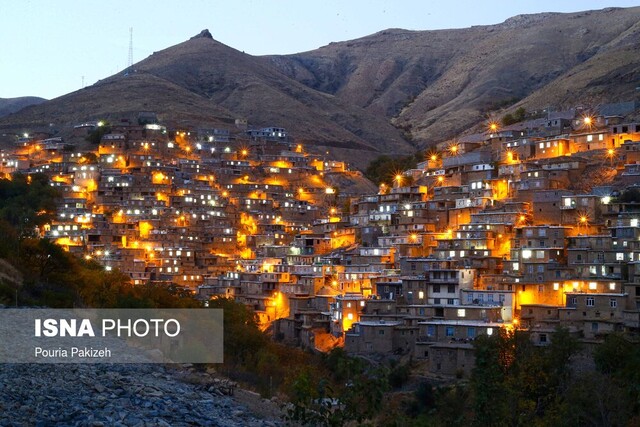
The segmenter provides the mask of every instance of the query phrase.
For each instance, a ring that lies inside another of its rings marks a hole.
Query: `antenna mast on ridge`
[[[128,57],[126,72],[125,74],[128,74],[134,70],[132,70],[133,62],[133,27],[129,27],[130,35],[130,39]]]

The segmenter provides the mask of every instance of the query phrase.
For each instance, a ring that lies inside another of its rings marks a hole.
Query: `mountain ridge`
[[[30,105],[36,105],[47,101],[46,99],[34,96],[22,96],[24,97],[6,98],[0,98],[0,117],[2,117],[16,112]]]
[[[277,126],[286,128],[295,139],[316,147],[318,152],[330,151],[333,157],[356,159],[360,166],[380,154],[409,154],[467,131],[480,129],[489,120],[521,107],[531,110],[636,99],[640,70],[640,58],[633,53],[640,45],[640,6],[568,13],[548,13],[514,16],[498,24],[447,30],[418,31],[399,29],[388,29],[354,40],[335,42],[314,50],[288,55],[251,56],[215,40],[207,29],[188,40],[156,52],[134,65],[133,69],[106,78],[91,86],[0,119],[0,129],[39,123],[70,123],[109,114],[139,110],[156,111],[161,119],[188,126],[228,126],[237,118],[245,118],[255,127]]]
[[[359,39],[329,44],[313,51],[279,57],[269,57],[286,74],[312,87],[352,99],[360,105],[384,115],[398,127],[410,129],[412,135],[422,146],[448,138],[486,119],[486,112],[495,101],[512,101],[513,109],[522,104],[516,104],[594,56],[618,49],[627,44],[638,46],[638,22],[640,18],[640,7],[630,8],[611,8],[567,14],[551,13],[515,16],[499,24],[458,29],[425,31],[385,30]],[[628,86],[618,94],[620,99],[635,96],[634,88]],[[564,103],[561,97],[546,93],[551,103]],[[634,68],[639,64],[636,60],[631,62]],[[532,102],[524,104],[533,109]],[[577,93],[575,102],[581,101]],[[433,138],[434,133],[443,138]]]

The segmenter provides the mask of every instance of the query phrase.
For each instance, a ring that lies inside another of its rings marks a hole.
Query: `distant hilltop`
[[[28,106],[32,105],[36,105],[47,101],[46,99],[38,97],[26,96],[25,97],[9,98],[0,98],[0,117],[2,117],[18,111]]]

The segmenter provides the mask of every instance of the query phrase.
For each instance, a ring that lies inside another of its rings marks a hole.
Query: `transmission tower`
[[[133,65],[133,27],[130,27],[129,31],[130,33],[130,39],[128,57],[127,67],[126,72],[127,74],[133,71],[132,69]]]

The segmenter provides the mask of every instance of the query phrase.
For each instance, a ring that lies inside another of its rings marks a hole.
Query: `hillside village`
[[[488,122],[486,130],[437,145],[425,153],[424,161],[376,188],[348,164],[297,142],[282,128],[244,129],[194,129],[167,128],[151,112],[113,124],[94,122],[78,123],[72,131],[77,138],[98,137],[99,143],[94,150],[78,150],[60,138],[32,131],[15,137],[15,148],[1,152],[0,174],[10,179],[12,173],[45,173],[62,195],[55,222],[33,232],[53,240],[68,251],[129,275],[133,284],[172,283],[185,288],[206,303],[211,298],[230,297],[253,308],[273,338],[294,345],[326,351],[337,345],[354,354],[408,356],[425,361],[429,372],[442,375],[468,375],[473,367],[473,340],[481,334],[494,334],[501,328],[527,328],[536,344],[548,345],[557,326],[564,326],[585,342],[596,343],[612,331],[640,331],[640,135],[637,102],[555,112],[508,126]]]

